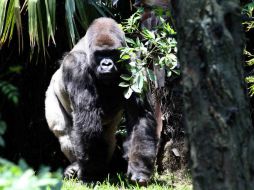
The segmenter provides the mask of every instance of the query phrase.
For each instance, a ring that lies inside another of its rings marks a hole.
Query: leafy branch
[[[180,74],[177,68],[178,64],[176,55],[177,49],[176,47],[177,43],[174,37],[176,33],[169,23],[167,23],[161,15],[156,16],[160,21],[158,26],[153,30],[149,30],[145,28],[140,25],[140,18],[144,10],[140,9],[135,13],[128,19],[122,23],[122,27],[126,34],[133,38],[126,38],[127,47],[121,48],[121,61],[124,62],[129,61],[126,67],[130,74],[125,74],[120,77],[124,80],[118,85],[121,87],[126,88],[124,95],[127,99],[131,96],[133,92],[141,94],[149,89],[149,84],[154,84],[158,83],[158,76],[155,72],[155,67],[162,70],[166,70],[168,78],[173,74]]]

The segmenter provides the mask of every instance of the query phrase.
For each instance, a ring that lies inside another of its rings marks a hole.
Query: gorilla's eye
[[[99,63],[102,59],[107,58],[111,59],[112,61],[116,62],[118,61],[120,56],[120,52],[117,50],[103,50],[99,51],[96,51],[94,54],[96,62]]]

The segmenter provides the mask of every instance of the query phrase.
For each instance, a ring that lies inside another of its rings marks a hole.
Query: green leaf
[[[29,30],[30,44],[32,52],[33,54],[35,46],[37,45],[39,51],[41,47],[45,58],[46,55],[45,36],[46,36],[44,30],[48,29],[47,28],[46,24],[43,22],[44,20],[42,16],[43,10],[41,4],[42,2],[39,0],[28,0],[28,22]]]
[[[3,135],[5,132],[7,128],[7,126],[5,122],[1,120],[0,121],[0,135]]]
[[[135,45],[135,41],[129,38],[127,38],[125,39],[128,44]]]
[[[23,68],[23,67],[19,65],[14,65],[16,66],[10,66],[8,69],[10,73],[15,73],[20,74]]]
[[[6,16],[5,20],[3,20],[2,20],[0,25],[0,30],[2,30],[0,37],[0,48],[2,44],[4,44],[9,38],[9,42],[12,38],[15,24],[16,23],[18,34],[19,41],[22,35],[21,21],[20,14],[19,0],[9,0],[7,11],[6,8],[5,2],[3,2],[2,7],[6,9],[4,10],[2,10],[2,16],[0,16],[4,19],[4,15]],[[2,27],[4,28],[1,29],[1,26]],[[3,24],[4,21],[4,26]]]
[[[0,3],[0,36],[2,36],[2,32],[5,25],[5,19],[7,7],[7,4],[8,0],[1,0]]]
[[[101,16],[106,17],[107,17],[107,16],[103,10],[102,12],[102,10],[95,1],[90,1],[90,2],[100,14]]]
[[[172,75],[172,71],[169,70],[167,73],[167,77],[171,77]]]
[[[19,47],[19,51],[20,53],[23,49],[23,35],[22,24],[21,15],[20,4],[19,0],[15,0],[14,7],[15,22],[18,36]]]
[[[155,81],[155,76],[153,71],[147,68],[146,70],[149,78],[151,81]]]
[[[71,0],[66,0],[65,2],[65,6],[66,16],[67,24],[69,31],[70,36],[72,44],[73,46],[76,42],[76,40],[75,39],[77,31],[76,30],[76,24],[74,19],[74,15],[76,11],[75,5],[75,1]]]
[[[140,90],[141,91],[142,91],[144,84],[144,77],[141,73],[139,76],[138,74],[138,78],[137,81],[138,87]]]
[[[145,28],[143,31],[143,33],[142,33],[144,36],[145,37],[150,40],[151,40],[155,39],[155,35],[154,32],[152,32]]]
[[[56,22],[55,18],[56,8],[56,0],[45,0],[46,13],[47,21],[47,30],[48,46],[51,38],[53,42],[55,45],[55,38],[54,40],[55,30]]]
[[[135,82],[131,87],[132,90],[137,93],[141,93],[141,90],[139,89],[137,84]]]
[[[77,17],[79,21],[80,24],[84,30],[87,30],[88,26],[88,22],[87,13],[86,6],[88,6],[88,3],[83,0],[75,0],[76,4],[77,11],[78,13],[78,17]]]
[[[254,83],[254,76],[249,76],[245,78],[245,81],[248,83]]]
[[[126,81],[127,81],[131,80],[132,76],[126,74],[122,74],[120,77]]]
[[[130,85],[129,84],[125,82],[122,82],[118,85],[121,87],[129,87]]]
[[[127,100],[128,99],[130,98],[133,92],[133,90],[129,87],[126,91],[125,89],[124,96]]]
[[[247,61],[246,62],[249,67],[250,66],[254,65],[254,58],[251,59]]]
[[[126,60],[130,59],[130,55],[126,54],[122,55],[121,58],[122,60]]]
[[[136,67],[136,62],[132,61],[128,64],[131,65],[129,66]]]
[[[26,160],[20,159],[18,163],[18,165],[21,169],[23,171],[27,171],[25,170],[29,169],[29,167],[27,163],[24,161]]]
[[[3,147],[5,146],[5,141],[4,140],[0,135],[0,146]]]
[[[5,81],[0,81],[0,93],[1,91],[3,95],[8,98],[8,101],[9,99],[12,103],[17,104],[18,102],[19,93],[17,87],[16,87],[13,85]]]

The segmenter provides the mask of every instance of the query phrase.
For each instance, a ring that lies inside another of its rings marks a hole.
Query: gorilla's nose
[[[113,64],[114,65],[112,60],[110,59],[103,59],[101,62],[101,66],[103,70],[105,70],[109,71],[113,68]]]

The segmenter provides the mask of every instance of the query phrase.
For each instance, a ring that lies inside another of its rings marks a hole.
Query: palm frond
[[[9,42],[11,40],[13,35],[14,27],[16,25],[19,43],[19,50],[23,48],[23,37],[22,26],[20,10],[20,4],[19,0],[8,0],[2,0],[0,4],[0,9],[1,7],[0,14],[1,19],[0,22],[0,48],[9,38]],[[8,7],[7,5],[8,3]]]
[[[34,52],[34,49],[37,48],[39,53],[42,49],[45,57],[46,51],[46,46],[49,46],[51,42],[56,45],[55,39],[56,25],[56,10],[57,0],[25,0],[23,5],[22,10],[27,11],[28,19],[28,29],[31,51],[31,56]],[[109,15],[113,16],[110,10],[113,5],[113,0],[65,0],[65,13],[66,23],[68,30],[67,30],[69,37],[71,45],[74,45],[79,38],[79,33],[78,28],[82,27],[84,31],[88,28],[90,21],[99,16],[105,16]],[[23,41],[22,20],[26,19],[26,17],[21,17],[21,13],[20,0],[0,0],[0,47],[9,40],[10,41],[12,39],[15,27],[16,26],[17,33],[19,44],[19,51],[23,50]]]
[[[55,14],[56,12],[56,0],[45,0],[46,13],[47,21],[47,30],[48,44],[49,46],[50,41],[50,37],[55,45],[55,40],[54,38],[56,26]]]
[[[0,1],[0,36],[2,36],[2,32],[4,27],[5,20],[5,16],[6,12],[7,4],[8,1],[7,0],[4,0]]]
[[[78,16],[77,20],[78,19],[80,24],[84,30],[86,30],[88,26],[89,23],[88,22],[87,14],[86,13],[86,9],[88,5],[87,3],[86,3],[82,0],[75,0],[75,1],[77,8]]]
[[[96,3],[95,1],[91,1],[91,5],[93,5],[99,13],[101,15],[105,17],[106,17],[106,16],[105,12],[101,9],[98,2]]]
[[[14,11],[15,17],[15,21],[18,35],[19,47],[19,51],[20,53],[22,49],[23,51],[23,33],[22,26],[21,13],[20,4],[19,0],[15,0]]]
[[[76,11],[75,5],[75,1],[71,0],[66,0],[65,2],[65,6],[66,16],[67,26],[69,30],[69,34],[71,39],[72,44],[75,44],[76,42],[75,38],[77,33],[75,20],[74,19],[74,15]]]

